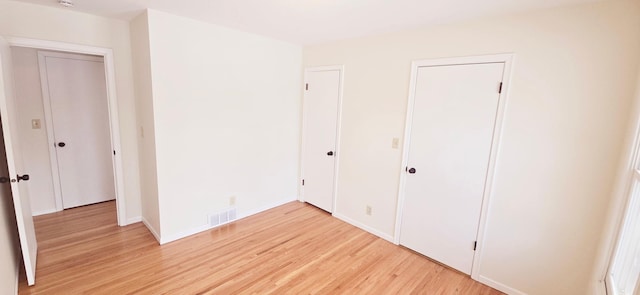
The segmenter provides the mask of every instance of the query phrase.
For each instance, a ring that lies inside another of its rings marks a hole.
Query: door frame
[[[307,93],[304,87],[308,82],[307,80],[308,74],[312,72],[333,71],[339,71],[339,91],[337,111],[336,134],[336,140],[334,162],[334,166],[332,211],[331,214],[334,215],[336,211],[337,205],[338,179],[338,175],[341,152],[340,146],[342,113],[342,109],[344,78],[344,65],[335,65],[331,66],[306,67],[304,71],[303,100],[302,109],[302,126],[300,162],[299,191],[299,201],[304,202],[304,187],[302,183],[304,175],[304,166],[305,168],[304,158],[307,126],[306,128],[307,120],[307,106],[306,101]]]
[[[504,116],[509,95],[511,71],[515,55],[509,53],[505,54],[429,59],[412,61],[411,68],[411,73],[405,127],[398,193],[394,239],[396,245],[400,245],[400,233],[405,197],[405,190],[407,174],[404,169],[408,164],[409,149],[415,99],[415,94],[418,71],[420,67],[461,65],[493,63],[504,63],[503,81],[502,91],[499,95],[498,108],[496,114],[496,119],[490,151],[489,162],[483,195],[477,237],[477,245],[473,260],[471,275],[473,279],[487,284],[491,286],[491,282],[481,277],[479,272],[484,242],[484,237],[486,232],[490,201],[492,194],[496,164],[500,149],[500,145],[504,126]]]
[[[59,163],[55,143],[52,108],[49,90],[49,84],[47,81],[47,68],[45,62],[46,57],[72,58],[77,60],[81,60],[97,62],[104,62],[104,59],[94,55],[93,56],[85,55],[78,55],[75,53],[64,53],[51,51],[39,50],[37,51],[42,93],[44,114],[48,143],[48,147],[54,192],[54,196],[56,208],[56,212],[64,210],[64,207],[62,191],[62,185],[59,173]]]
[[[635,179],[639,177],[640,155],[640,103],[640,80],[638,80],[637,87],[634,98],[634,106],[632,111],[631,120],[633,128],[629,128],[626,137],[628,140],[624,147],[623,156],[619,165],[618,174],[612,195],[611,204],[600,244],[600,252],[596,257],[596,264],[592,281],[594,294],[615,294],[612,278],[610,274],[615,258],[618,254],[620,241],[632,199],[632,190],[634,185]]]
[[[10,46],[31,48],[41,50],[60,51],[69,53],[94,55],[104,57],[104,62],[109,116],[111,147],[115,154],[112,159],[115,189],[116,195],[116,204],[118,225],[123,226],[127,225],[124,183],[124,175],[122,155],[118,108],[117,93],[113,50],[109,48],[81,45],[69,43],[25,38],[11,37],[5,37]],[[56,210],[63,210],[58,206],[63,204],[58,203],[58,195],[56,195]],[[54,194],[60,193],[56,189],[54,186]]]

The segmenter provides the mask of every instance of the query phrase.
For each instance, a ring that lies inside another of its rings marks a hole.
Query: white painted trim
[[[159,241],[161,241],[160,235],[158,233],[143,216],[141,219],[142,222],[146,227],[149,231],[155,238],[158,242],[159,244],[163,244]]]
[[[56,209],[49,209],[47,210],[35,212],[32,213],[32,216],[37,216],[49,214],[54,213],[60,211]]]
[[[15,266],[16,264],[15,271],[15,294],[18,295],[19,293],[19,284],[20,272],[20,268],[21,262],[19,258],[18,259],[19,255],[16,255],[15,261],[16,259]]]
[[[113,51],[109,48],[99,47],[83,45],[71,43],[44,40],[16,37],[5,36],[4,37],[11,46],[23,47],[39,49],[44,50],[49,50],[67,52],[85,54],[103,56]]]
[[[305,140],[306,142],[306,134],[307,116],[305,115],[307,107],[306,100],[306,84],[308,83],[307,78],[307,73],[305,69],[304,73],[303,84],[302,107],[302,115],[300,145],[299,165],[298,192],[298,200],[301,202],[305,202],[304,195],[304,186],[302,182],[304,181],[304,158],[306,147]]]
[[[327,66],[320,66],[306,67],[305,69],[305,73],[308,72],[315,72],[330,71],[334,71],[338,70],[339,71],[343,71],[344,69],[344,65],[331,65]],[[305,81],[306,83],[306,78]]]
[[[621,195],[612,196],[611,213],[613,228],[609,229],[605,228],[605,231],[602,236],[603,239],[608,239],[610,242],[604,245],[605,249],[602,255],[605,256],[602,269],[595,271],[599,272],[595,284],[595,289],[598,294],[617,294],[613,288],[613,283],[612,278],[609,274],[614,259],[617,254],[619,241],[629,205],[631,201],[631,190],[635,178],[640,178],[639,171],[634,168],[640,166],[640,102],[636,99],[636,104],[633,115],[635,128],[633,130],[630,152],[627,157],[623,160],[624,168],[624,174],[619,178],[622,178],[624,189],[622,189]],[[640,96],[640,87],[636,91],[636,96]]]
[[[200,226],[188,229],[172,235],[166,236],[165,237],[167,238],[162,238],[158,241],[160,241],[160,245],[164,245],[186,237],[200,233],[210,229],[215,228],[205,224]],[[225,222],[224,224],[216,225],[219,226],[226,224]]]
[[[410,139],[413,116],[413,111],[415,100],[415,95],[417,75],[418,67],[416,63],[412,61],[409,89],[409,95],[406,114],[404,138],[403,143],[402,158],[400,170],[401,171],[400,175],[398,191],[398,198],[396,212],[396,217],[393,243],[399,246],[400,242],[400,232],[402,221],[402,217],[405,199],[404,194],[406,183],[406,168],[408,164],[409,150]]]
[[[239,220],[259,213],[278,207],[290,202],[296,201],[298,199],[294,197],[292,198],[288,198],[282,199],[254,209],[239,212],[238,214],[238,218],[235,220]]]
[[[308,83],[307,78],[307,73],[311,72],[334,71],[338,71],[340,76],[339,87],[339,95],[338,99],[335,146],[333,190],[332,213],[337,211],[338,178],[340,158],[341,154],[341,133],[342,113],[344,81],[344,65],[335,65],[333,66],[329,66],[311,67],[305,68],[304,75],[305,75],[303,83],[306,85]],[[299,200],[304,202],[304,187],[301,182],[304,177],[304,157],[306,133],[306,113],[307,111],[305,101],[306,103],[306,90],[304,90],[303,98],[303,110],[301,143],[300,164],[300,172],[299,191],[300,193]]]
[[[593,286],[591,291],[596,294],[615,294],[613,287],[612,277],[609,274],[613,260],[616,255],[621,233],[631,199],[631,194],[632,186],[636,178],[640,178],[639,171],[635,168],[640,166],[640,80],[639,78],[635,96],[634,107],[630,123],[634,124],[630,134],[626,135],[632,139],[629,143],[628,141],[620,164],[623,168],[617,178],[621,183],[617,185],[622,186],[619,193],[612,195],[611,205],[609,211],[609,226],[605,227],[602,237],[601,245],[602,249],[597,258],[592,281]]]
[[[504,293],[512,295],[527,295],[527,293],[521,291],[510,287],[493,280],[483,276],[478,276],[480,277],[476,280],[479,281],[479,282],[491,287]]]
[[[52,57],[64,59],[78,60],[85,61],[89,61],[102,63],[104,62],[104,58],[100,56],[72,53],[57,52],[44,50],[39,50],[38,53],[42,52],[44,56],[48,57]]]
[[[47,70],[46,63],[46,55],[44,51],[38,51],[38,61],[43,104],[45,124],[47,138],[50,163],[52,178],[53,189],[56,211],[61,211],[64,209],[63,204],[62,192],[56,148],[55,147],[55,142],[52,111],[51,104]]]
[[[404,168],[408,166],[409,149],[415,99],[415,94],[418,68],[422,67],[437,66],[472,64],[495,63],[504,63],[503,75],[502,79],[503,85],[502,92],[499,97],[497,115],[493,135],[489,163],[483,196],[477,239],[477,246],[472,265],[471,277],[476,280],[480,280],[480,268],[484,238],[487,228],[487,220],[494,179],[495,169],[500,146],[502,132],[504,127],[504,116],[509,95],[512,65],[514,58],[514,54],[497,54],[480,56],[445,58],[433,59],[413,61],[411,68],[411,78],[409,88],[409,96],[407,106],[407,110],[400,178],[400,182],[398,190],[398,201],[397,205],[395,230],[393,240],[394,244],[399,244],[403,210],[405,201],[406,173]]]
[[[487,221],[490,211],[490,204],[493,194],[493,189],[495,182],[495,174],[496,166],[500,152],[501,144],[505,126],[504,121],[507,106],[509,99],[512,70],[514,59],[514,55],[511,54],[507,55],[498,55],[486,58],[495,62],[504,62],[503,76],[502,83],[502,92],[499,97],[498,107],[496,120],[494,128],[488,167],[486,176],[482,202],[482,206],[477,236],[477,245],[473,263],[471,277],[476,280],[479,279],[486,232],[488,227]]]
[[[378,230],[363,223],[357,221],[339,213],[334,213],[333,216],[343,221],[361,229],[377,236],[383,239],[395,244],[394,240],[394,236],[383,232]]]
[[[116,199],[118,211],[118,224],[122,226],[126,219],[126,202],[124,182],[124,168],[122,156],[120,129],[120,122],[118,108],[117,92],[115,74],[115,65],[113,53],[110,48],[108,53],[104,55],[104,61],[106,73],[107,85],[107,94],[109,98],[109,111],[111,128],[112,148],[116,153],[113,158],[114,176],[114,180],[116,187]]]
[[[639,174],[637,170],[633,168],[638,164],[638,148],[637,144],[633,149],[633,160],[628,163],[632,165],[630,168],[635,171],[627,174],[627,180],[625,184],[624,194],[619,206],[614,206],[615,202],[612,206],[615,211],[614,217],[615,219],[615,232],[611,235],[612,239],[610,243],[609,255],[606,260],[606,267],[604,271],[605,293],[615,295],[620,293],[614,287],[613,277],[611,275],[611,269],[615,263],[614,259],[618,255],[619,247],[621,240],[623,229],[631,225],[630,221],[626,219],[630,213],[630,207],[633,197],[634,183],[639,181],[637,178]],[[638,294],[638,290],[633,294]],[[603,235],[604,238],[607,235]],[[602,280],[598,280],[600,283]]]
[[[412,65],[419,67],[438,66],[457,65],[480,64],[491,63],[501,63],[506,62],[513,59],[514,53],[503,53],[501,54],[482,55],[476,56],[469,56],[455,57],[439,58],[419,60],[413,60]]]
[[[333,201],[333,205],[332,212],[337,212],[338,190],[338,185],[340,160],[342,152],[341,147],[342,121],[343,103],[344,81],[345,69],[344,65],[340,65],[342,66],[337,66],[340,71],[339,93],[338,104],[338,109],[336,133],[335,157],[334,168],[334,180]]]
[[[293,198],[288,198],[277,201],[264,206],[249,210],[238,213],[237,219],[224,223],[215,226],[211,226],[207,224],[205,224],[171,235],[158,239],[159,243],[162,245],[199,233],[218,227],[237,221],[242,219],[283,205],[290,202],[297,201],[297,197],[291,197]]]
[[[614,288],[612,287],[614,284],[612,280],[612,276],[608,274],[608,271],[611,265],[610,261],[608,261],[606,270],[605,268],[606,276],[604,280],[604,283],[598,284],[600,285],[604,285],[600,287],[602,288],[598,288],[593,292],[596,294],[607,295],[618,295]],[[610,257],[613,258],[613,256]]]
[[[118,104],[113,50],[109,48],[81,45],[76,44],[52,41],[12,37],[6,37],[6,39],[11,46],[24,47],[46,50],[50,50],[101,56],[104,58],[105,72],[107,91],[109,110],[112,150],[116,151],[116,155],[113,157],[114,177],[114,181],[116,188],[117,215],[118,225],[124,226],[126,221],[126,201],[124,185],[124,166],[122,160],[122,153],[118,109]]]
[[[138,217],[134,217],[127,219],[127,221],[126,225],[129,225],[143,221],[142,220],[142,216],[136,216]]]

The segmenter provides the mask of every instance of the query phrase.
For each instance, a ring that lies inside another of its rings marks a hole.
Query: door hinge
[[[500,82],[498,92],[500,95],[502,93],[503,83],[504,82]]]
[[[116,155],[116,151],[114,149],[113,151],[113,155]]]
[[[309,91],[307,90],[309,90],[309,85],[307,82],[305,85],[305,90]]]
[[[303,178],[302,180],[302,186],[306,185],[305,184],[305,180]]]
[[[473,250],[475,251],[477,247],[477,241],[474,241],[474,245]]]

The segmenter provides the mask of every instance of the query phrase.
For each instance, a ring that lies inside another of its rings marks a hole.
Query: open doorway
[[[28,286],[35,284],[38,245],[34,228],[31,205],[28,188],[25,182],[33,178],[26,174],[23,165],[23,151],[20,145],[21,121],[25,119],[20,117],[15,92],[15,77],[17,72],[13,67],[12,48],[19,47],[61,52],[65,54],[75,54],[94,55],[101,58],[102,65],[97,68],[97,72],[103,72],[104,76],[100,83],[106,91],[107,108],[106,112],[108,120],[105,124],[108,128],[110,146],[109,153],[112,171],[111,183],[112,189],[111,198],[115,197],[115,204],[112,203],[119,226],[127,225],[124,195],[122,158],[120,152],[119,121],[116,94],[113,53],[112,49],[57,42],[20,38],[10,38],[0,37],[0,65],[2,69],[0,77],[0,103],[2,115],[2,126],[7,153],[7,161],[10,174],[6,180],[11,182],[11,188],[17,224],[18,234]],[[42,118],[40,121],[27,118],[29,128],[42,128]],[[60,76],[66,76],[70,74],[64,70],[56,74]],[[30,89],[42,89],[42,85],[34,85]],[[75,160],[85,160],[79,157]],[[85,174],[77,177],[84,178]],[[76,111],[83,113],[81,109]],[[48,143],[44,146],[49,147]]]
[[[25,163],[31,172],[31,194],[33,215],[40,215],[80,206],[115,200],[118,225],[126,225],[122,166],[115,85],[113,54],[110,49],[20,38],[9,38],[15,65],[14,69],[21,126],[21,137],[26,143],[22,145],[29,154]],[[100,93],[89,99],[91,90]],[[21,87],[22,80],[26,80],[27,86]]]
[[[32,179],[29,185],[33,215],[40,215],[80,206],[90,205],[115,199],[115,186],[109,118],[104,61],[103,57],[99,56],[39,50],[33,48],[13,47],[12,52],[14,67],[16,93],[20,124],[20,137],[24,155],[25,167],[31,173]]]

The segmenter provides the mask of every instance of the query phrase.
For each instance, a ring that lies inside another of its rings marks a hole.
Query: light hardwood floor
[[[503,294],[495,290],[472,280],[467,276],[433,262],[422,256],[402,247],[397,246],[339,220],[312,206],[296,201],[215,229],[160,246],[141,222],[123,228],[116,225],[115,202],[108,202],[37,217],[35,222],[39,248],[36,285],[29,288],[22,276],[19,289],[19,294]]]

